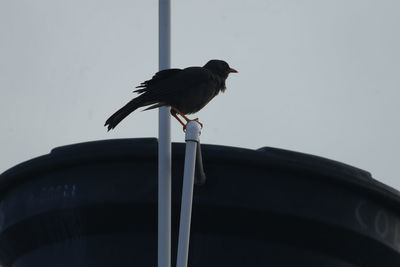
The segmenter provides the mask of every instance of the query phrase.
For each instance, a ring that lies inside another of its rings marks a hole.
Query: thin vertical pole
[[[170,107],[161,107],[159,111],[158,166],[158,267],[170,267],[171,263],[171,145],[170,122]],[[170,0],[159,0],[159,70],[167,69],[170,68]]]

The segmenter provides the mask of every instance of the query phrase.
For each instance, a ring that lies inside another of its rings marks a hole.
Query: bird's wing
[[[173,76],[164,80],[161,84],[157,84],[147,91],[148,94],[155,98],[158,98],[161,102],[166,95],[169,98],[171,96],[180,97],[180,94],[184,94],[192,90],[196,90],[206,84],[208,84],[214,79],[214,75],[209,71],[201,67],[190,67],[180,71],[180,72]]]
[[[201,67],[191,67],[182,70],[171,76],[149,86],[140,90],[141,95],[135,99],[140,100],[140,106],[154,105],[146,109],[156,108],[160,106],[171,105],[175,105],[180,102],[183,102],[188,99],[197,97],[204,98],[203,94],[208,94],[206,90],[202,90],[203,88],[214,87],[215,77],[209,70]],[[207,95],[206,98],[210,98]]]
[[[206,88],[212,88],[216,87],[215,77],[209,70],[199,67],[191,67],[183,70],[175,76],[169,79],[163,81],[163,82],[143,93],[140,97],[147,100],[142,106],[154,104],[145,110],[156,108],[162,106],[169,105],[177,107],[181,106],[184,101],[191,101],[194,99],[211,99],[214,95],[213,89],[210,96],[210,90],[203,90]]]
[[[157,72],[151,79],[143,82],[138,86],[135,88],[141,88],[139,89],[134,91],[134,92],[141,93],[145,92],[154,87],[161,82],[166,80],[174,76],[183,71],[182,69],[176,69],[168,69]]]

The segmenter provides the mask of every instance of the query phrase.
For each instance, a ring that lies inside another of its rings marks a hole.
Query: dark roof
[[[316,176],[328,183],[340,183],[344,185],[359,188],[377,196],[400,204],[400,192],[372,178],[371,174],[367,171],[336,161],[313,155],[276,148],[270,147],[263,147],[256,150],[235,147],[201,144],[205,165],[209,162],[215,162],[253,166],[261,169],[276,169],[301,175]],[[9,169],[0,175],[0,193],[10,186],[23,182],[33,174],[67,166],[73,164],[81,164],[92,161],[115,160],[123,158],[157,160],[157,138],[137,138],[135,139],[120,139],[93,141],[63,146],[55,148],[48,154],[21,163]],[[173,159],[182,158],[184,153],[184,143],[172,143]],[[204,170],[207,174],[207,166]]]

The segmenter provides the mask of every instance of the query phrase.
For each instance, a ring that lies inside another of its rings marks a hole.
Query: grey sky
[[[243,1],[172,1],[172,67],[181,67],[205,64],[209,59],[216,58],[225,60],[240,73],[228,77],[226,93],[218,96],[203,110],[197,114],[204,124],[201,143],[207,143],[255,148],[270,146],[309,153],[344,162],[370,171],[375,178],[399,189],[398,171],[400,144],[400,91],[400,34],[400,1],[335,0],[331,1],[273,0]],[[107,133],[103,125],[106,118],[132,98],[134,86],[151,77],[158,67],[157,29],[157,1],[56,1],[52,0],[26,1],[0,1],[0,113],[2,117],[0,147],[0,173],[20,162],[49,152],[51,148],[73,143],[100,139],[157,136],[157,111],[135,112],[112,132]],[[172,120],[172,141],[183,142],[184,135],[179,124]]]

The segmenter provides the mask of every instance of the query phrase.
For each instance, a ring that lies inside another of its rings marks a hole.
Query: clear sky
[[[313,1],[309,0],[205,1],[172,0],[172,66],[181,68],[196,65],[203,65],[212,58],[225,60],[240,73],[229,76],[227,83],[227,92],[219,95],[197,115],[204,124],[201,141],[207,143],[254,148],[270,146],[314,154],[343,162],[370,171],[375,178],[399,189],[400,112],[400,0],[350,0]],[[139,1],[57,0],[19,1],[5,0],[0,2],[0,112],[2,120],[0,127],[0,172],[28,159],[48,153],[52,148],[73,143],[102,139],[136,137],[153,137],[157,135],[157,111],[135,112],[109,134],[103,126],[105,119],[132,98],[134,86],[151,77],[158,68],[158,1]],[[183,142],[184,135],[179,124],[172,120],[172,141]]]

